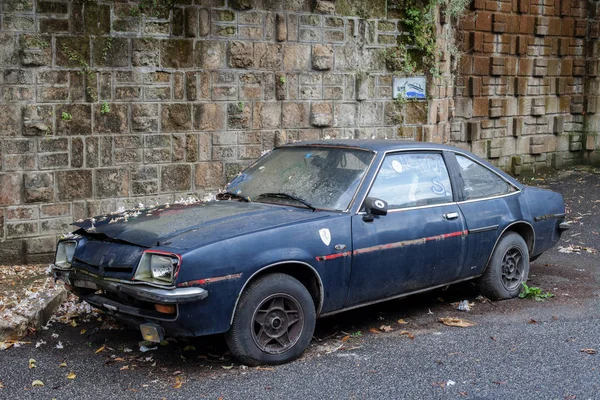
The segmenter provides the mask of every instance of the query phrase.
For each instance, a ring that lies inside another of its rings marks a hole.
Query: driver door
[[[388,203],[388,215],[366,218],[364,210],[352,217],[353,253],[350,288],[345,307],[378,300],[451,282],[458,278],[464,260],[466,233],[465,223],[461,211],[454,201],[449,175],[441,152],[401,152],[386,155],[367,197],[382,199]]]

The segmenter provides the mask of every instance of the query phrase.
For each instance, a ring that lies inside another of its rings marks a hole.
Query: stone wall
[[[578,0],[473,0],[472,8],[461,22],[461,47],[466,53],[460,62],[455,96],[456,114],[452,127],[452,139],[469,144],[473,151],[515,174],[544,167],[559,167],[589,160],[598,162],[600,120],[600,97],[599,62],[600,57],[599,26],[600,7],[598,1]]]
[[[178,198],[214,192],[264,151],[289,141],[322,138],[398,138],[449,143],[472,150],[507,169],[580,162],[597,154],[598,141],[590,132],[598,132],[597,107],[598,81],[597,6],[583,1],[568,1],[573,7],[550,7],[527,1],[474,1],[474,10],[462,21],[465,55],[460,61],[452,51],[452,24],[443,11],[436,13],[439,76],[428,76],[428,100],[400,104],[392,100],[392,72],[385,67],[388,50],[407,34],[402,0],[138,0],[2,0],[0,8],[0,263],[46,261],[51,257],[57,238],[75,220],[143,203],[172,202]],[[450,65],[461,67],[456,88]]]

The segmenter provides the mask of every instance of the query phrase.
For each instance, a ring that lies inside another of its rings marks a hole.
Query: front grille
[[[75,252],[72,264],[74,268],[82,269],[103,277],[128,280],[132,278],[135,269],[138,264],[145,249],[134,245],[96,240],[89,240],[79,245]]]

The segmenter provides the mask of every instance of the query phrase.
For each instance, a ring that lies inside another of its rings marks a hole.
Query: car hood
[[[335,213],[322,211],[314,212],[308,209],[260,203],[245,203],[234,201],[215,201],[184,204],[166,205],[120,212],[78,221],[72,225],[82,228],[75,232],[86,236],[125,242],[145,247],[164,246],[182,249],[198,247],[218,241],[258,231],[307,220],[326,218]]]

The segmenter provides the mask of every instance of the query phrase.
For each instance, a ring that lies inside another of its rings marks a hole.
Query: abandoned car
[[[529,274],[529,262],[554,245],[566,228],[564,200],[559,193],[523,185],[505,173],[464,150],[436,144],[386,140],[341,140],[292,143],[278,148],[265,155],[232,180],[214,202],[187,201],[114,213],[74,223],[79,228],[59,241],[52,273],[81,299],[139,328],[145,340],[160,341],[165,335],[194,336],[224,333],[231,352],[246,365],[283,363],[299,357],[311,341],[316,318],[378,302],[477,278],[482,292],[493,299],[508,299],[518,295]]]

